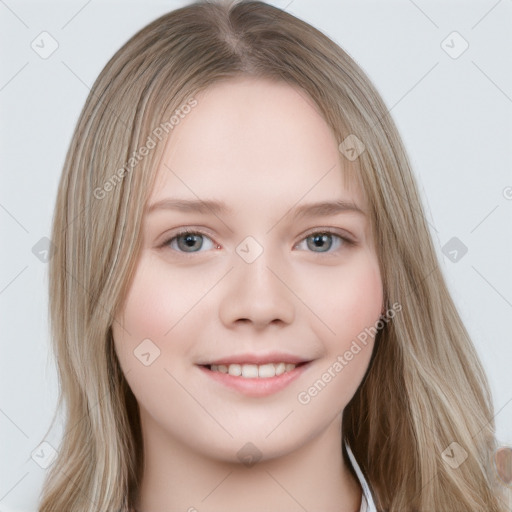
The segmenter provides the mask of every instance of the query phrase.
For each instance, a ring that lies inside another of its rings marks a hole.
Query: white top
[[[346,450],[359,480],[363,491],[361,507],[359,512],[378,512],[376,507],[368,484],[349,446],[345,443]]]

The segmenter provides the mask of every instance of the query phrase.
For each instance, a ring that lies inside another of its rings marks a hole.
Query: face
[[[264,460],[290,453],[328,431],[339,430],[343,410],[356,391],[368,366],[374,341],[368,331],[380,319],[383,297],[382,283],[365,203],[359,190],[343,186],[344,161],[332,132],[305,94],[287,84],[242,78],[214,85],[196,97],[197,106],[179,123],[168,142],[144,219],[143,246],[129,291],[112,327],[116,351],[127,380],[138,401],[144,433],[158,435],[167,443],[223,461],[241,460],[239,450],[250,441]]]

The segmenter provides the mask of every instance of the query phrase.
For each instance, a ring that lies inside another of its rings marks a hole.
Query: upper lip
[[[199,365],[225,365],[227,366],[231,364],[250,364],[261,365],[271,363],[285,363],[298,364],[311,361],[291,354],[275,352],[264,354],[246,354],[232,355],[225,357],[221,357],[209,362],[202,363]]]

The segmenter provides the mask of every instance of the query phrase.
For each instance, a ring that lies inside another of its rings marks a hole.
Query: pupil
[[[311,236],[312,244],[308,244],[310,249],[321,249],[323,252],[329,250],[332,244],[331,236],[328,234],[322,234],[318,235]]]
[[[178,238],[178,244],[183,251],[192,252],[188,249],[198,249],[202,246],[201,241],[202,237],[201,235],[187,234]],[[183,241],[183,243],[180,242]]]

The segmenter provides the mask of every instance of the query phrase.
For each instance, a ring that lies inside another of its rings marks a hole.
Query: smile
[[[294,364],[281,362],[260,364],[262,365],[233,363],[228,365],[226,364],[198,365],[199,368],[209,379],[235,391],[250,397],[264,397],[278,392],[282,390],[301,375],[310,365],[311,361]]]
[[[221,364],[217,365],[209,365],[209,369],[214,372],[218,372],[231,375],[236,377],[240,376],[244,378],[271,378],[293,370],[299,365],[289,363],[280,362],[278,363],[269,363],[260,365],[252,364],[233,364],[225,365]]]

